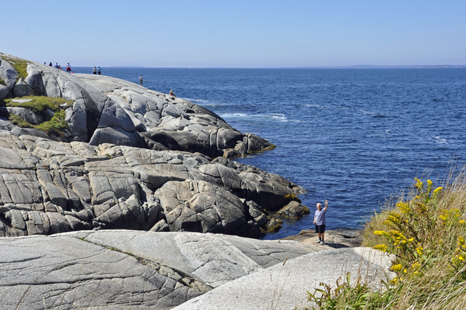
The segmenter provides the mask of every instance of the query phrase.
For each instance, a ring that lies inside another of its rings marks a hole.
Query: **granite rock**
[[[30,136],[0,135],[0,206],[8,205],[9,215],[0,218],[0,236],[9,236],[56,233],[65,231],[95,228],[158,230],[208,232],[260,237],[266,232],[270,221],[266,214],[289,203],[299,188],[285,179],[250,166],[234,162],[224,158],[212,159],[206,155],[177,151],[159,151],[105,143],[95,146],[82,142],[66,143]],[[29,215],[22,224],[14,210]]]
[[[107,76],[87,74],[70,74],[52,67],[0,53],[0,77],[4,82],[0,84],[0,100],[9,97],[22,97],[28,95],[38,95],[62,98],[73,101],[72,107],[66,109],[67,135],[48,134],[48,138],[60,141],[77,141],[88,142],[93,145],[108,143],[160,150],[175,150],[201,153],[211,157],[224,156],[236,157],[250,153],[273,149],[275,147],[271,143],[253,134],[243,134],[228,125],[221,117],[210,111],[185,100],[148,89],[136,84]],[[3,119],[8,124],[0,124],[1,129],[11,134],[20,135],[29,134],[43,137],[38,130],[23,130]],[[12,64],[19,61],[26,64],[27,77],[17,79],[18,74]],[[31,120],[30,113],[9,108],[9,112],[27,120]],[[45,120],[35,120],[30,124],[36,124]]]

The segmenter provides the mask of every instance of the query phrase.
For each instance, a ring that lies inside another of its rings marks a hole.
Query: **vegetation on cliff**
[[[30,124],[29,122],[14,114],[9,114],[8,119],[14,124],[23,128],[34,128],[42,131],[48,134],[53,133],[60,135],[63,135],[63,130],[68,128],[68,124],[65,120],[65,109],[69,107],[73,101],[62,99],[64,98],[57,98],[42,96],[28,96],[20,98],[5,99],[4,104],[8,107],[19,107],[26,108],[35,113],[45,113],[48,108],[55,113],[49,120],[37,125]]]
[[[18,81],[21,77],[24,81],[28,75],[27,70],[27,66],[28,62],[25,60],[17,58],[13,58],[5,56],[2,56],[2,58],[12,65],[17,73],[16,81],[17,80]]]
[[[386,290],[377,292],[370,290],[365,284],[360,282],[349,284],[349,278],[332,289],[323,283],[323,289],[309,295],[309,299],[316,302],[319,309],[464,309],[466,305],[466,183],[466,176],[463,170],[457,177],[446,182],[444,186],[435,188],[431,180],[422,181],[416,178],[411,191],[379,213],[375,214],[366,226],[363,245],[372,247],[393,255],[394,259],[391,269],[397,276],[385,283]]]

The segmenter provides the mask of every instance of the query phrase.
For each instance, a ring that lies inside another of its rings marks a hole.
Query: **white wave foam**
[[[302,122],[299,120],[288,120],[286,116],[283,114],[278,113],[264,114],[256,114],[236,113],[224,113],[219,115],[225,119],[268,119],[277,121],[282,122]]]
[[[444,138],[439,136],[436,136],[431,139],[434,140],[435,143],[442,144],[449,144],[447,140],[447,139]]]

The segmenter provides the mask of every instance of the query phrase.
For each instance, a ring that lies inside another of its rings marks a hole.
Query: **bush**
[[[328,287],[317,304],[319,309],[342,309],[330,307],[337,302],[341,305],[345,305],[344,309],[466,309],[466,243],[464,238],[466,234],[466,178],[463,170],[455,179],[441,187],[434,188],[432,181],[428,180],[425,183],[416,178],[412,190],[395,204],[373,216],[366,226],[364,236],[364,245],[395,255],[395,260],[391,268],[396,274],[395,278],[387,281],[386,291],[382,292],[371,292],[365,284],[357,283],[353,285],[337,283],[337,288],[333,292]],[[315,297],[310,300],[317,301]]]

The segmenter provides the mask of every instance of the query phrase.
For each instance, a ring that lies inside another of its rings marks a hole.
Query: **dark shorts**
[[[315,225],[315,232],[318,233],[324,233],[325,231],[325,225]]]

